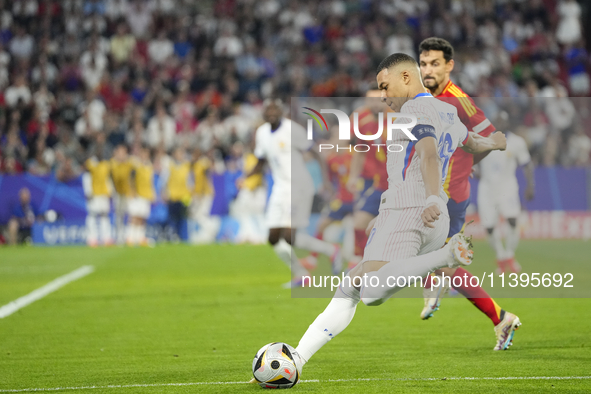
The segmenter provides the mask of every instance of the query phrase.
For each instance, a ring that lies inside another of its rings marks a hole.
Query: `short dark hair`
[[[406,54],[402,53],[395,53],[390,55],[381,61],[376,71],[376,75],[380,73],[383,69],[388,69],[399,64],[406,63],[410,63],[416,65],[418,68],[418,64],[414,58]]]
[[[438,51],[442,51],[445,61],[448,62],[454,57],[454,50],[452,45],[446,40],[442,38],[436,37],[431,37],[422,41],[419,46],[419,53],[433,50]]]

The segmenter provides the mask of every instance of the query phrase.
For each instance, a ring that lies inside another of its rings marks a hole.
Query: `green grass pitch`
[[[0,393],[29,388],[69,388],[66,393],[247,393],[264,392],[258,386],[245,384],[193,384],[201,382],[244,382],[250,379],[252,357],[263,344],[280,340],[294,346],[313,319],[325,308],[328,299],[292,298],[290,291],[280,288],[290,275],[269,246],[209,246],[165,245],[150,249],[138,248],[30,247],[0,249],[0,307],[81,266],[94,265],[97,271],[0,320]],[[492,352],[495,340],[492,323],[462,297],[445,299],[440,310],[429,322],[418,319],[423,299],[409,298],[394,299],[374,309],[360,305],[350,327],[318,352],[303,370],[303,382],[291,390],[301,393],[482,392],[591,392],[590,299],[526,299],[506,298],[497,300],[502,307],[519,315],[523,323],[509,352]],[[578,264],[589,263],[590,244],[580,241],[523,241],[517,254],[526,271],[530,266],[543,267],[558,258],[574,260]],[[477,242],[474,272],[492,268],[492,253],[485,243]],[[482,379],[508,377],[588,377],[577,379]]]

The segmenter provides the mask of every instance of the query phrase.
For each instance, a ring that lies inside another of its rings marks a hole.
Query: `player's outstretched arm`
[[[421,216],[423,222],[427,227],[434,228],[433,222],[438,219],[441,213],[438,203],[441,199],[439,195],[441,187],[441,168],[440,170],[441,161],[437,149],[437,140],[433,137],[424,137],[417,142],[415,146],[416,153],[420,159],[420,167],[423,180],[425,186],[427,202],[426,206]]]
[[[463,150],[469,153],[474,154],[480,154],[486,152],[494,150],[506,150],[506,139],[505,135],[501,132],[498,131],[487,137],[483,137],[476,133],[472,132],[468,133],[468,138],[462,147]]]
[[[524,174],[526,179],[525,200],[529,201],[533,200],[535,196],[535,180],[534,175],[535,167],[533,161],[530,160],[524,167]]]
[[[262,158],[258,158],[258,162],[257,163],[249,173],[244,176],[244,178],[247,178],[253,175],[261,174],[265,165],[267,161],[267,160]]]

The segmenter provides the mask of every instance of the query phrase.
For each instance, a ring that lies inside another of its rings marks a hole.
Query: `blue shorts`
[[[374,216],[378,216],[380,203],[382,194],[385,190],[378,190],[373,187],[374,180],[365,179],[364,189],[360,196],[359,200],[357,201],[356,206],[357,210],[364,211]]]
[[[329,204],[330,210],[328,217],[333,220],[337,221],[341,221],[348,215],[352,214],[354,205],[352,202],[348,203],[344,203],[340,200],[336,199]]]
[[[465,222],[466,210],[470,202],[469,198],[466,200],[458,203],[451,199],[448,200],[447,206],[450,219],[450,227],[448,235],[448,238],[460,232]]]

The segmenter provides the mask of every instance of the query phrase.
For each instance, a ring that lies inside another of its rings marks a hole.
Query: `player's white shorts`
[[[128,214],[132,217],[136,217],[144,219],[148,219],[150,215],[151,211],[151,202],[147,199],[140,197],[136,197],[128,199]]]
[[[384,209],[380,210],[374,226],[369,235],[362,261],[391,261],[413,257],[435,251],[444,246],[449,230],[450,221],[447,209],[442,209],[439,219],[434,222],[435,228],[426,227],[420,217],[425,207],[413,207],[400,209]]]
[[[292,191],[273,187],[268,204],[266,215],[266,221],[269,229],[276,228],[304,228],[308,226],[313,203],[314,193],[313,189],[300,189],[296,194],[295,190],[292,197]]]
[[[239,191],[237,196],[233,203],[230,206],[230,214],[235,217],[258,215],[265,213],[266,197],[267,199],[266,190],[263,186],[252,190],[244,188]]]
[[[500,190],[498,189],[492,190],[490,186],[480,182],[478,192],[478,211],[482,226],[486,228],[492,228],[498,223],[499,215],[505,218],[518,218],[520,215],[521,207],[518,189],[509,188]]]
[[[117,193],[115,193],[113,197],[113,204],[116,215],[123,216],[128,212],[128,204],[129,198],[123,195],[121,195]]]
[[[207,218],[211,216],[211,210],[213,205],[213,201],[214,197],[212,193],[207,195],[199,196],[193,196],[190,208],[190,217],[194,220],[199,221],[203,218]]]
[[[93,196],[87,203],[87,209],[89,214],[94,215],[104,215],[109,214],[110,210],[110,201],[109,196]]]

